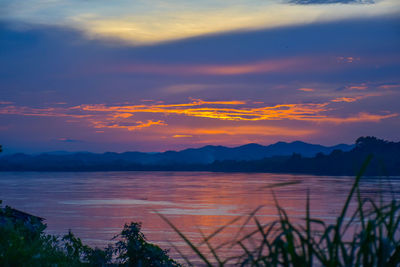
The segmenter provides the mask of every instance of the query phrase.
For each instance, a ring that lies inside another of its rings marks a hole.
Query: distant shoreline
[[[164,172],[195,173],[234,173],[241,174],[239,173],[248,174],[271,174],[294,175],[298,176],[305,175],[315,176],[338,177],[354,177],[354,175],[348,174],[327,174],[317,173],[295,172],[273,172],[251,171],[231,171],[227,170],[223,171],[201,170],[0,170],[0,180],[1,178],[1,173],[7,174],[14,173],[125,173],[123,172],[131,173],[135,172],[139,173],[144,172],[156,172],[160,173]],[[365,175],[364,173],[363,177],[382,177],[382,176],[390,178],[400,179],[400,174],[394,175]]]
[[[400,175],[400,142],[391,142],[371,137],[359,137],[351,150],[345,151],[335,148],[325,152],[317,152],[321,147],[300,142],[288,143],[279,143],[266,147],[255,144],[250,144],[240,147],[233,148],[209,146],[198,149],[190,149],[177,152],[172,151],[156,154],[149,154],[137,152],[96,154],[92,153],[79,153],[64,155],[41,154],[37,155],[15,154],[0,157],[0,171],[72,172],[96,172],[119,171],[148,171],[199,172],[204,171],[208,172],[247,173],[272,173],[303,174],[337,176],[353,176],[357,174],[366,158],[372,155],[372,159],[364,175],[369,176],[393,176]],[[281,155],[269,156],[276,151],[280,151]],[[309,153],[297,153],[305,150]],[[310,156],[312,149],[315,153]]]

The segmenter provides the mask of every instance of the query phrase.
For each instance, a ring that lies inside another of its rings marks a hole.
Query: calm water
[[[257,213],[260,221],[267,222],[276,219],[276,210],[269,185],[285,182],[297,182],[290,185],[273,188],[279,202],[293,218],[302,218],[305,210],[306,189],[310,189],[312,216],[332,220],[339,212],[354,180],[354,177],[339,177],[275,174],[261,174],[189,172],[106,172],[86,173],[0,173],[0,197],[6,205],[46,218],[49,234],[64,234],[70,229],[86,243],[90,245],[104,247],[121,230],[124,224],[132,221],[143,222],[143,231],[149,240],[154,242],[165,248],[171,247],[169,242],[173,242],[179,248],[189,253],[185,245],[166,223],[161,220],[157,213],[163,214],[168,218],[193,241],[198,242],[201,237],[200,232],[209,233],[238,216],[245,216],[260,205],[265,205]],[[389,178],[364,178],[361,184],[363,197],[377,198],[380,194],[387,198],[400,198],[400,176]],[[216,244],[232,238],[243,222],[238,221],[222,232],[212,241]]]

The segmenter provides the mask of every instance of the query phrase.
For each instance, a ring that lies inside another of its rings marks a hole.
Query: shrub
[[[168,256],[168,251],[164,250],[157,246],[148,242],[147,241],[144,235],[141,231],[141,224],[133,222],[129,224],[125,224],[123,231],[117,237],[121,237],[121,240],[117,242],[115,251],[121,263],[125,264],[129,266],[147,266],[151,267],[160,266],[181,266]]]

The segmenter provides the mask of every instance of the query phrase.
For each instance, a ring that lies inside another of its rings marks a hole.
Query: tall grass
[[[382,198],[377,202],[372,199],[362,198],[360,191],[360,180],[371,159],[369,156],[356,178],[339,215],[333,224],[313,217],[310,208],[310,197],[307,191],[305,215],[301,222],[290,217],[272,192],[278,214],[277,220],[263,224],[257,217],[258,207],[246,217],[237,217],[208,235],[203,235],[201,244],[195,244],[163,215],[159,214],[178,234],[196,255],[198,255],[202,265],[209,266],[324,266],[332,267],[341,266],[400,266],[400,202],[394,198],[389,202],[385,202]],[[23,222],[14,222],[8,219],[6,210],[0,209],[0,235],[0,266],[170,266],[182,266],[177,262],[168,256],[168,252],[153,244],[149,243],[142,232],[140,223],[126,224],[122,232],[117,236],[118,242],[103,250],[83,245],[80,239],[69,233],[61,238],[44,233],[45,225],[40,224],[38,229],[34,230]],[[215,239],[228,227],[245,219],[238,231],[230,241],[215,245]],[[191,262],[192,258],[176,249],[189,266],[197,266],[201,264]],[[277,186],[286,186],[294,182],[269,185],[271,190]],[[245,232],[246,226],[252,225],[250,232]],[[355,201],[356,208],[349,205]],[[233,253],[224,253],[231,249]],[[204,252],[205,247],[209,253]]]
[[[330,267],[343,266],[400,266],[400,202],[393,198],[388,204],[383,201],[376,202],[372,199],[362,199],[359,188],[360,180],[371,159],[368,157],[357,176],[340,213],[335,222],[331,224],[311,216],[309,192],[307,193],[306,210],[304,219],[302,223],[294,222],[287,214],[274,195],[275,203],[279,217],[270,223],[262,224],[256,215],[258,208],[246,219],[239,232],[243,231],[245,225],[254,222],[255,230],[241,236],[237,235],[228,242],[213,247],[212,239],[230,225],[239,220],[239,218],[235,218],[228,224],[221,227],[208,236],[203,236],[203,242],[197,245],[192,242],[170,221],[165,216],[158,214],[162,219],[174,229],[206,266],[326,266]],[[222,248],[232,248],[237,246],[241,252],[231,257],[227,257],[220,252]],[[183,258],[189,266],[199,265],[193,263],[187,256],[182,254]],[[350,204],[352,200],[357,202],[355,210],[350,212]],[[205,245],[210,253],[201,252],[200,246]]]

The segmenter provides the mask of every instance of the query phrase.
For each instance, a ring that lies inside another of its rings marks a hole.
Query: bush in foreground
[[[16,220],[12,213],[13,209],[7,207],[0,210],[0,266],[98,266],[155,266],[181,266],[169,257],[167,251],[155,245],[148,242],[141,230],[141,224],[137,223],[133,223],[126,225],[120,234],[116,236],[119,240],[114,246],[110,246],[104,249],[92,248],[83,244],[80,238],[75,237],[71,231],[62,237],[58,237],[43,233],[46,226],[34,218],[28,222],[20,219]]]

